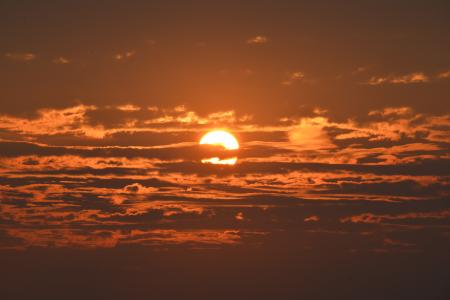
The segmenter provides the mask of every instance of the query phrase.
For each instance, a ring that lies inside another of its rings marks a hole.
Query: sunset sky
[[[0,270],[0,290],[6,291],[6,299],[207,299],[447,299],[450,295],[450,62],[450,1],[212,1],[38,1],[0,0]],[[222,130],[218,138],[199,143],[207,132]]]

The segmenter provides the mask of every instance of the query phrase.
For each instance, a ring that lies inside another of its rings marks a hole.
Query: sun
[[[224,147],[225,149],[230,150],[234,150],[239,149],[239,144],[237,140],[233,135],[226,131],[220,130],[217,130],[209,132],[202,137],[199,144],[219,145]]]
[[[202,145],[218,145],[223,147],[227,150],[235,150],[239,149],[239,144],[236,138],[230,133],[226,131],[222,130],[217,130],[206,133],[201,139],[199,143]],[[223,165],[234,165],[237,161],[237,157],[234,157],[225,159],[221,159],[218,157],[211,157],[213,158],[202,159],[201,162],[203,163],[207,163]]]

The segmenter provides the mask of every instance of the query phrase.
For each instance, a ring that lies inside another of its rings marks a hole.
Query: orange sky
[[[287,260],[300,253],[316,258],[330,248],[337,257],[363,252],[365,262],[376,262],[380,253],[406,256],[424,254],[422,267],[435,270],[424,263],[447,255],[450,248],[450,6],[448,1],[313,1],[0,1],[0,253],[22,253],[32,261],[34,248],[42,250],[48,258],[51,251],[103,250],[120,261],[140,247],[156,253],[167,251],[168,262],[177,262],[171,252],[219,251],[226,259],[241,258],[255,250],[263,258],[274,250]],[[238,139],[239,149],[227,150],[215,145],[198,145],[202,136],[212,130],[227,130]],[[218,165],[203,162],[213,157],[237,163]],[[271,261],[272,271],[277,269],[277,261]],[[447,279],[449,273],[436,273]],[[292,281],[291,291],[297,291]]]

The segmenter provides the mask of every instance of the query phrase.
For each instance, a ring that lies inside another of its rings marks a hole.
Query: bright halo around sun
[[[239,144],[236,138],[230,133],[226,131],[220,130],[217,130],[206,133],[201,139],[199,143],[202,145],[216,145],[224,147],[227,150],[235,150],[239,149]],[[217,157],[213,157],[211,158],[203,159],[201,163],[206,163],[228,165],[233,165],[237,162],[237,157],[229,158],[225,159],[221,159]]]

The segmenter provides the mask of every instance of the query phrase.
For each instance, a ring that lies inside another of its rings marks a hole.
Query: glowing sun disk
[[[234,150],[239,149],[239,143],[233,135],[228,132],[221,130],[217,130],[209,132],[202,137],[199,143],[202,145],[218,145],[223,147],[227,150]],[[211,157],[213,158],[202,159],[201,162],[203,163],[207,163],[225,165],[233,165],[237,162],[237,157],[234,157],[225,159],[221,159],[217,157]]]
[[[225,149],[230,150],[234,150],[239,149],[239,144],[235,137],[233,135],[228,132],[221,130],[216,130],[218,131],[213,131],[209,132],[202,137],[199,144],[219,145],[223,146]]]

